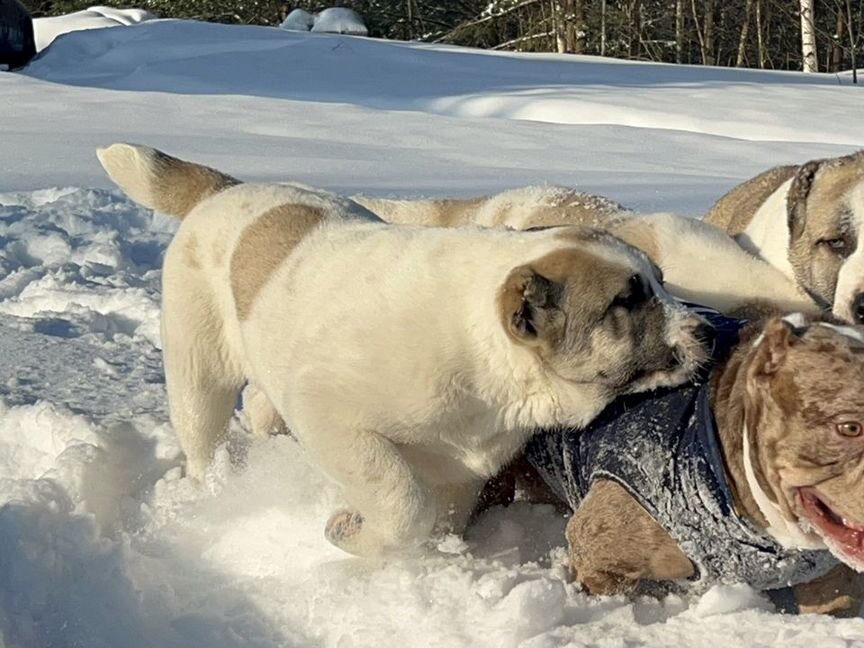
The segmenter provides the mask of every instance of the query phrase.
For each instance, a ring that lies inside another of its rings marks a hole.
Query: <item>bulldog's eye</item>
[[[827,238],[817,241],[817,245],[828,249],[837,255],[846,256],[848,252],[848,244],[844,238]]]
[[[641,276],[637,275],[632,275],[628,281],[627,287],[612,300],[609,309],[620,308],[631,310],[644,303],[649,298],[649,292],[647,287]]]
[[[850,437],[857,437],[861,435],[864,430],[861,423],[854,421],[845,421],[843,422],[837,423],[835,427],[837,431],[841,436]]]

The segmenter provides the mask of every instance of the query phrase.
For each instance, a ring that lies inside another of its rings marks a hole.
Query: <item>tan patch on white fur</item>
[[[391,223],[427,226],[432,227],[454,227],[473,223],[472,216],[478,206],[488,200],[487,196],[467,199],[413,200],[399,200],[381,199],[358,196],[354,196],[353,200],[371,211],[384,220]]]
[[[236,306],[238,318],[243,321],[248,318],[255,299],[261,289],[281,263],[307,234],[318,226],[324,218],[324,212],[319,208],[294,204],[287,204],[270,209],[243,231],[234,250],[231,260],[230,275],[231,287]]]
[[[623,206],[605,197],[556,186],[531,186],[504,192],[491,196],[484,196],[465,199],[409,200],[394,200],[370,198],[359,196],[353,199],[388,222],[437,227],[453,227],[467,225],[476,225],[484,227],[510,227],[516,229],[570,225],[587,225],[597,227],[604,225],[609,215],[625,211]]]
[[[188,268],[201,269],[201,264],[199,258],[199,244],[197,236],[191,234],[183,245],[182,252],[183,259]]]
[[[660,246],[656,236],[649,224],[636,218],[631,217],[619,221],[610,227],[610,231],[616,236],[645,253],[656,265],[661,266],[663,261],[661,254]]]
[[[624,286],[629,275],[633,273],[632,268],[607,262],[600,257],[586,250],[577,248],[566,248],[551,252],[529,263],[513,269],[508,276],[499,295],[499,316],[505,330],[514,341],[535,346],[553,347],[564,334],[565,315],[560,302],[570,302],[569,311],[577,311],[573,304],[601,304],[612,293],[609,286],[615,286],[615,291]],[[536,339],[519,335],[514,329],[513,315],[521,310],[526,300],[535,311],[545,311],[543,326],[538,329]],[[561,236],[576,242],[586,242],[597,234],[591,230],[574,227],[562,231]],[[567,286],[569,279],[578,276],[592,276],[591,283],[579,282],[580,292],[567,299],[563,292]]]

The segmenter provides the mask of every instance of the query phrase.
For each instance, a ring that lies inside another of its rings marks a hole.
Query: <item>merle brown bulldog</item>
[[[566,529],[572,575],[592,594],[632,593],[648,581],[672,582],[698,592],[716,583],[744,582],[763,591],[792,587],[799,611],[845,615],[859,612],[863,593],[859,571],[864,570],[864,329],[811,321],[797,314],[738,331],[739,325],[724,318],[719,327],[717,363],[703,378],[682,387],[618,401],[585,431],[546,432],[532,440],[526,456],[545,481],[574,511]]]

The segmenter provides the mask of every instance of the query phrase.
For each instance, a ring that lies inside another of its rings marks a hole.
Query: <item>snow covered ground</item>
[[[395,196],[470,195],[548,180],[599,192],[641,210],[668,209],[698,214],[734,183],[774,164],[848,152],[864,143],[861,90],[836,77],[636,64],[577,57],[523,56],[259,28],[158,21],[125,28],[62,35],[23,75],[0,74],[3,119],[0,146],[0,646],[177,647],[266,646],[520,646],[531,648],[598,646],[864,646],[864,620],[782,616],[747,587],[718,588],[697,599],[589,598],[567,583],[562,569],[563,519],[547,507],[522,505],[489,513],[464,541],[449,537],[420,558],[378,564],[345,557],[322,540],[322,525],[340,497],[285,437],[250,444],[240,414],[202,489],[181,478],[179,450],[167,419],[159,353],[158,303],[161,256],[176,223],[139,208],[112,190],[93,156],[96,146],[120,140],[151,144],[252,180],[295,180],[339,191]]]

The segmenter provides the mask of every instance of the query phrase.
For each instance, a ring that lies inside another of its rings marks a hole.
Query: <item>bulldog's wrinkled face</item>
[[[823,323],[807,323],[803,319],[771,320],[756,345],[754,360],[748,371],[747,393],[747,425],[751,463],[759,486],[786,521],[797,524],[813,547],[823,543],[834,555],[854,569],[864,571],[864,327],[841,327]]]
[[[499,301],[502,324],[513,341],[533,349],[553,373],[572,384],[604,385],[613,396],[680,384],[689,379],[707,359],[712,338],[710,328],[702,318],[686,310],[665,291],[659,271],[642,252],[612,236],[578,228],[562,228],[559,237],[567,239],[568,245],[513,270],[503,286]]]

